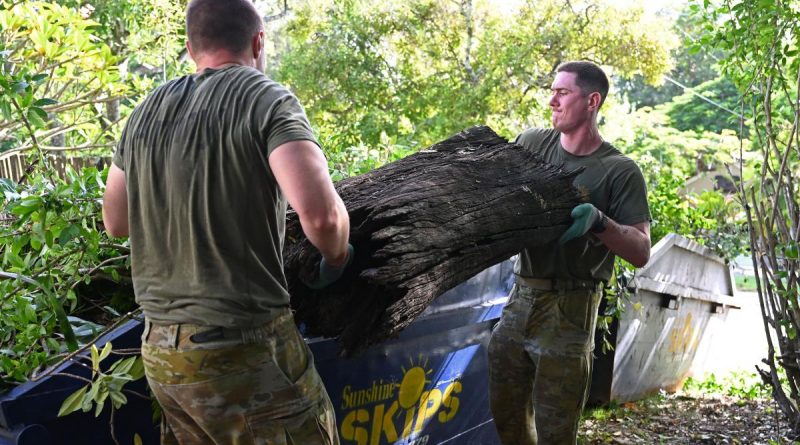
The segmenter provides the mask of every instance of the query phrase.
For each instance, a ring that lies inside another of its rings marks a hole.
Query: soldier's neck
[[[567,133],[561,132],[560,141],[564,150],[575,156],[587,156],[595,152],[602,145],[603,140],[596,125],[589,125],[584,127],[580,127]]]
[[[207,69],[221,69],[235,65],[255,67],[255,60],[241,55],[236,55],[226,51],[218,51],[204,54],[195,60],[196,66],[196,72],[200,73]]]

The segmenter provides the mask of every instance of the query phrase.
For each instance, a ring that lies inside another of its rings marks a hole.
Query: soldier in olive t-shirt
[[[554,129],[529,129],[518,136],[516,143],[539,154],[549,163],[562,166],[565,171],[573,171],[580,168],[585,168],[574,180],[575,186],[589,193],[589,200],[598,209],[619,224],[630,225],[650,220],[645,181],[638,166],[609,143],[604,141],[596,151],[587,156],[574,156],[562,148],[560,141],[560,132]],[[558,240],[531,250],[525,249],[520,253],[514,272],[524,278],[570,279],[608,282],[613,270],[614,256],[605,245],[591,236],[576,238],[560,246]]]
[[[287,205],[293,206],[308,241],[321,252],[318,275],[304,284],[318,290],[339,280],[356,253],[349,243],[349,215],[330,178],[327,161],[312,133],[307,117],[294,95],[265,76],[265,41],[263,21],[251,0],[190,0],[186,15],[187,50],[196,66],[196,72],[168,82],[149,94],[129,117],[107,176],[102,216],[106,230],[113,236],[130,236],[133,288],[145,315],[141,352],[149,387],[162,409],[161,444],[301,443],[307,445],[335,445],[339,443],[334,411],[309,349],[297,327],[291,310],[282,260]]]
[[[591,375],[593,343],[598,306],[603,294],[603,286],[611,277],[615,254],[640,267],[648,261],[650,248],[649,231],[650,216],[644,179],[638,167],[600,136],[597,121],[598,112],[609,90],[608,78],[599,66],[590,61],[565,62],[559,66],[551,88],[552,129],[531,129],[520,134],[515,142],[542,156],[544,160],[568,171],[582,169],[573,182],[586,193],[588,202],[577,205],[571,212],[572,223],[559,240],[522,251],[515,266],[516,282],[490,340],[488,350],[490,365],[490,404],[499,438],[504,445],[575,445],[582,408],[585,402]]]
[[[132,273],[137,301],[148,319],[157,324],[184,323],[211,326],[234,327],[256,326],[272,318],[290,303],[281,258],[287,203],[269,169],[268,156],[273,149],[288,141],[307,140],[316,142],[301,106],[291,93],[253,68],[234,65],[219,70],[207,69],[200,74],[181,77],[160,87],[135,109],[125,128],[113,160],[114,164],[125,171],[129,196],[130,240],[132,252]]]

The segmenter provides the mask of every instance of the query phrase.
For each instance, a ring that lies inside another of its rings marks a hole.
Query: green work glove
[[[348,243],[347,248],[347,258],[344,264],[338,267],[330,266],[323,257],[319,264],[319,272],[317,278],[310,282],[303,282],[306,286],[312,289],[317,290],[327,287],[337,281],[342,275],[346,269],[351,264],[354,254],[354,249],[352,245]]]
[[[585,203],[577,206],[571,211],[571,215],[573,222],[571,226],[564,233],[558,241],[563,244],[572,239],[582,236],[590,231],[597,233],[602,232],[605,228],[605,224],[606,218],[604,214],[593,205],[589,203]]]

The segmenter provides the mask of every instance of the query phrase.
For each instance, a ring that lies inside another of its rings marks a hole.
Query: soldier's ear
[[[263,30],[258,32],[258,33],[252,37],[251,43],[252,55],[254,59],[258,60],[262,51],[264,50],[264,34]]]
[[[602,98],[600,93],[598,92],[592,92],[589,96],[589,109],[591,110],[595,110],[599,109],[601,102]]]
[[[185,43],[185,46],[187,50],[190,57],[191,59],[196,61],[195,55],[194,54],[190,43],[188,39],[187,39]]]

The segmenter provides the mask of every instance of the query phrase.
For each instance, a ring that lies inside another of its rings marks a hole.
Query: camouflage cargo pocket
[[[276,327],[270,336],[264,336],[259,342],[208,349],[206,344],[194,345],[189,336],[179,335],[178,349],[155,346],[147,342],[141,346],[149,383],[166,414],[171,430],[181,443],[194,444],[206,443],[229,444],[338,444],[333,410],[322,382],[314,366],[313,357],[290,317],[275,323]]]
[[[276,419],[267,413],[255,413],[247,417],[248,427],[252,436],[253,445],[339,445],[335,419],[330,401],[326,397],[317,404],[305,412],[289,417]]]

